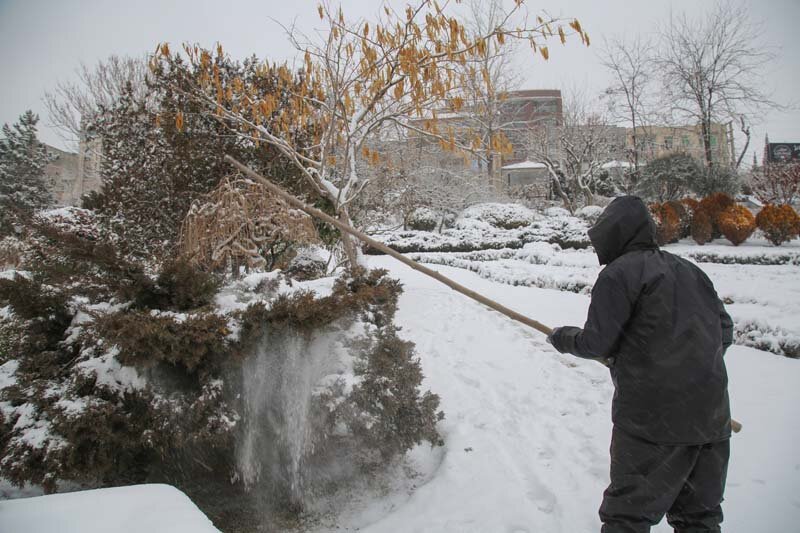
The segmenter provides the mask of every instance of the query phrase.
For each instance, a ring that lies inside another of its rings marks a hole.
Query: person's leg
[[[681,489],[694,463],[694,456],[686,446],[670,446],[654,444],[631,435],[615,427],[612,434],[611,453],[610,486],[606,489],[599,513],[603,524],[602,533],[648,533],[651,527],[659,522],[670,508]]]
[[[679,533],[716,533],[721,531],[720,524],[723,518],[721,507],[725,487],[730,448],[730,440],[724,441],[701,446],[696,463],[684,486],[667,515],[668,523]]]

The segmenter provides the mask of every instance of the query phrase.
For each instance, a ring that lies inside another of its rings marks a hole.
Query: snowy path
[[[543,336],[511,321],[386,257],[369,258],[372,266],[387,268],[405,284],[397,316],[405,337],[416,342],[426,377],[425,385],[440,395],[447,418],[440,425],[447,444],[443,453],[417,450],[422,470],[429,467],[429,480],[405,498],[387,497],[373,501],[339,525],[372,533],[401,531],[460,532],[518,532],[573,533],[599,531],[597,511],[607,480],[612,386],[606,369],[599,364],[557,354],[544,340]],[[795,447],[800,435],[794,408],[800,404],[800,362],[737,346],[728,356],[734,414],[746,425],[743,433],[735,437],[726,504],[725,532],[783,532],[800,522],[800,459]],[[453,278],[549,325],[581,324],[588,305],[587,296],[550,290],[502,285],[455,268],[435,267]],[[664,523],[653,531],[671,531]],[[439,464],[430,466],[431,458],[441,459]]]

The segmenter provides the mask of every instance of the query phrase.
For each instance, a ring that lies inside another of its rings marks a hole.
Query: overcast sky
[[[175,44],[190,42],[210,46],[219,40],[233,57],[238,58],[253,54],[277,60],[288,59],[294,54],[282,30],[272,19],[288,24],[294,21],[309,32],[319,23],[316,12],[317,0],[126,0],[0,0],[0,69],[3,81],[0,85],[0,123],[13,123],[25,109],[32,109],[41,115],[41,138],[51,145],[66,147],[51,127],[41,98],[60,81],[70,81],[81,62],[91,64],[110,55],[143,55],[153,51],[157,42],[166,41]],[[577,17],[590,34],[593,45],[587,48],[573,42],[564,47],[551,45],[550,62],[522,53],[517,64],[525,79],[525,88],[553,88],[586,87],[587,91],[599,93],[608,84],[609,74],[598,64],[597,55],[604,37],[654,32],[655,24],[673,12],[700,13],[712,5],[709,0],[556,0],[537,2],[527,1],[529,10],[547,9],[550,14]],[[773,46],[778,54],[773,64],[765,65],[764,87],[777,101],[783,104],[800,103],[800,33],[795,26],[800,19],[800,0],[744,0],[754,19],[763,23],[763,37],[758,46]],[[800,141],[800,110],[796,107],[787,111],[771,112],[754,129],[753,141],[760,161],[764,135],[768,131],[771,141]],[[343,0],[342,5],[349,18],[374,18],[380,4],[375,0]],[[404,6],[406,1],[391,1],[393,5]]]

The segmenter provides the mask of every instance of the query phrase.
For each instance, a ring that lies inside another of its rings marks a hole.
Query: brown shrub
[[[752,234],[756,227],[755,218],[748,208],[738,205],[733,205],[725,210],[718,216],[717,223],[722,234],[733,244],[737,246],[746,240]]]
[[[777,246],[794,238],[800,234],[800,217],[790,205],[780,205],[766,204],[756,217],[756,224],[758,228],[762,230],[768,240]]]
[[[700,202],[693,198],[686,197],[680,200],[680,201],[689,212],[693,214],[699,206]]]
[[[681,202],[676,200],[665,202],[664,206],[668,206],[677,214],[679,221],[679,239],[687,237],[690,235],[691,229],[692,211]]]
[[[700,202],[699,207],[705,210],[709,217],[712,228],[712,238],[719,238],[722,234],[718,222],[719,216],[727,209],[736,204],[730,195],[719,192],[710,195],[704,198]]]
[[[705,209],[698,207],[694,214],[691,227],[691,235],[697,244],[702,245],[712,240],[713,233],[711,221],[709,216]]]
[[[182,320],[170,315],[160,315],[149,312],[133,311],[128,310],[100,317],[94,323],[99,334],[110,344],[119,347],[117,358],[122,364],[143,368],[150,367],[162,362],[181,367],[189,372],[215,373],[232,351],[226,338],[229,333],[227,321],[224,317],[211,313],[192,315]]]
[[[167,309],[181,311],[187,311],[210,304],[219,287],[219,279],[211,273],[202,271],[183,257],[179,257],[164,263],[154,283],[140,284],[138,292],[134,298],[135,307],[154,309]]]
[[[649,205],[650,210],[657,227],[657,231],[656,235],[658,244],[662,246],[668,243],[675,242],[681,237],[681,221],[679,215],[669,203],[661,204],[654,203]]]

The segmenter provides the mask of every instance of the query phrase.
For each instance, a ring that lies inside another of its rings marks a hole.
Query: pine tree
[[[19,117],[19,121],[12,126],[5,124],[2,129],[2,138],[0,138],[0,204],[6,210],[17,210],[29,212],[48,205],[52,202],[45,175],[45,168],[51,159],[44,145],[37,139],[37,124],[40,118],[29,109]]]

